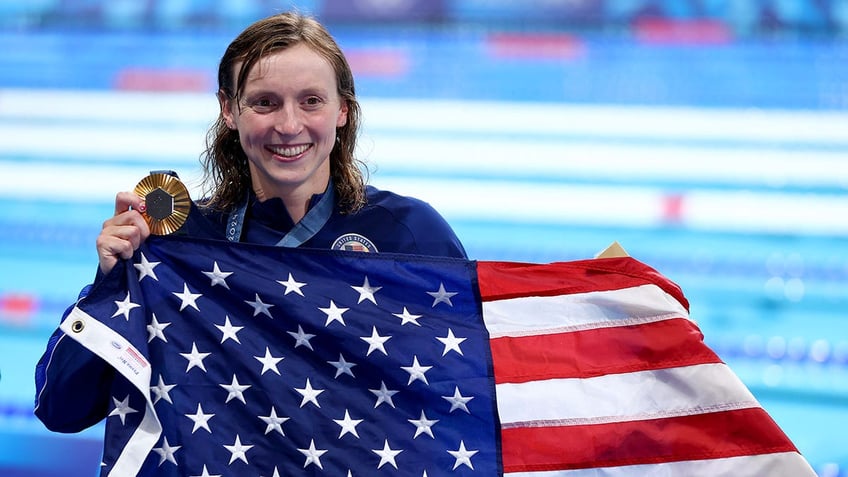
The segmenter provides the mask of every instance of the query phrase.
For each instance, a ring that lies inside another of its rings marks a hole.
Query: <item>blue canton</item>
[[[498,476],[500,467],[496,411],[488,337],[481,318],[474,262],[387,254],[367,254],[281,248],[167,237],[153,237],[77,306],[126,338],[149,360],[152,370],[150,397],[164,430],[153,450],[139,458],[143,463],[140,475],[173,476],[281,476],[304,475],[353,476]],[[112,404],[107,421],[102,475],[106,475],[143,419],[145,399],[120,375],[112,385]]]

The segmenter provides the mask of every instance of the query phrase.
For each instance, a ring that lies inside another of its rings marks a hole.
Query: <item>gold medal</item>
[[[153,172],[138,183],[134,190],[135,194],[142,198],[145,202],[146,209],[141,213],[148,225],[152,234],[157,235],[168,235],[178,230],[187,220],[191,205],[191,199],[185,186],[176,176],[165,173]]]

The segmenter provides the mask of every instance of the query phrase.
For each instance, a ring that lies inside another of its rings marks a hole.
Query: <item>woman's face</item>
[[[329,155],[336,142],[336,129],[346,124],[348,107],[341,100],[338,94],[334,70],[328,61],[302,42],[286,49],[274,52],[260,59],[252,68],[247,77],[239,104],[221,95],[222,114],[229,128],[238,130],[241,145],[249,161],[253,189],[260,200],[280,196],[286,202],[308,200],[314,194],[324,192],[330,176]],[[237,63],[234,67],[236,73],[241,65]]]

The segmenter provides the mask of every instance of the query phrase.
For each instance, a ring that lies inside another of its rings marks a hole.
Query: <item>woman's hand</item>
[[[150,234],[149,227],[139,211],[145,211],[145,205],[141,198],[131,192],[121,192],[116,195],[115,208],[115,215],[104,222],[101,232],[96,241],[100,270],[105,274],[109,273],[120,258],[127,259],[131,258],[134,252],[147,238]]]

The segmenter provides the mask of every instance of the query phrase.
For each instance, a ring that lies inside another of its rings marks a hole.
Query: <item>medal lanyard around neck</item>
[[[332,182],[330,182],[326,191],[316,205],[312,207],[302,219],[275,245],[277,246],[294,248],[303,244],[315,235],[328,221],[333,211],[334,201],[334,194]],[[229,215],[226,236],[229,241],[237,242],[241,239],[249,198],[249,194],[240,206]]]

